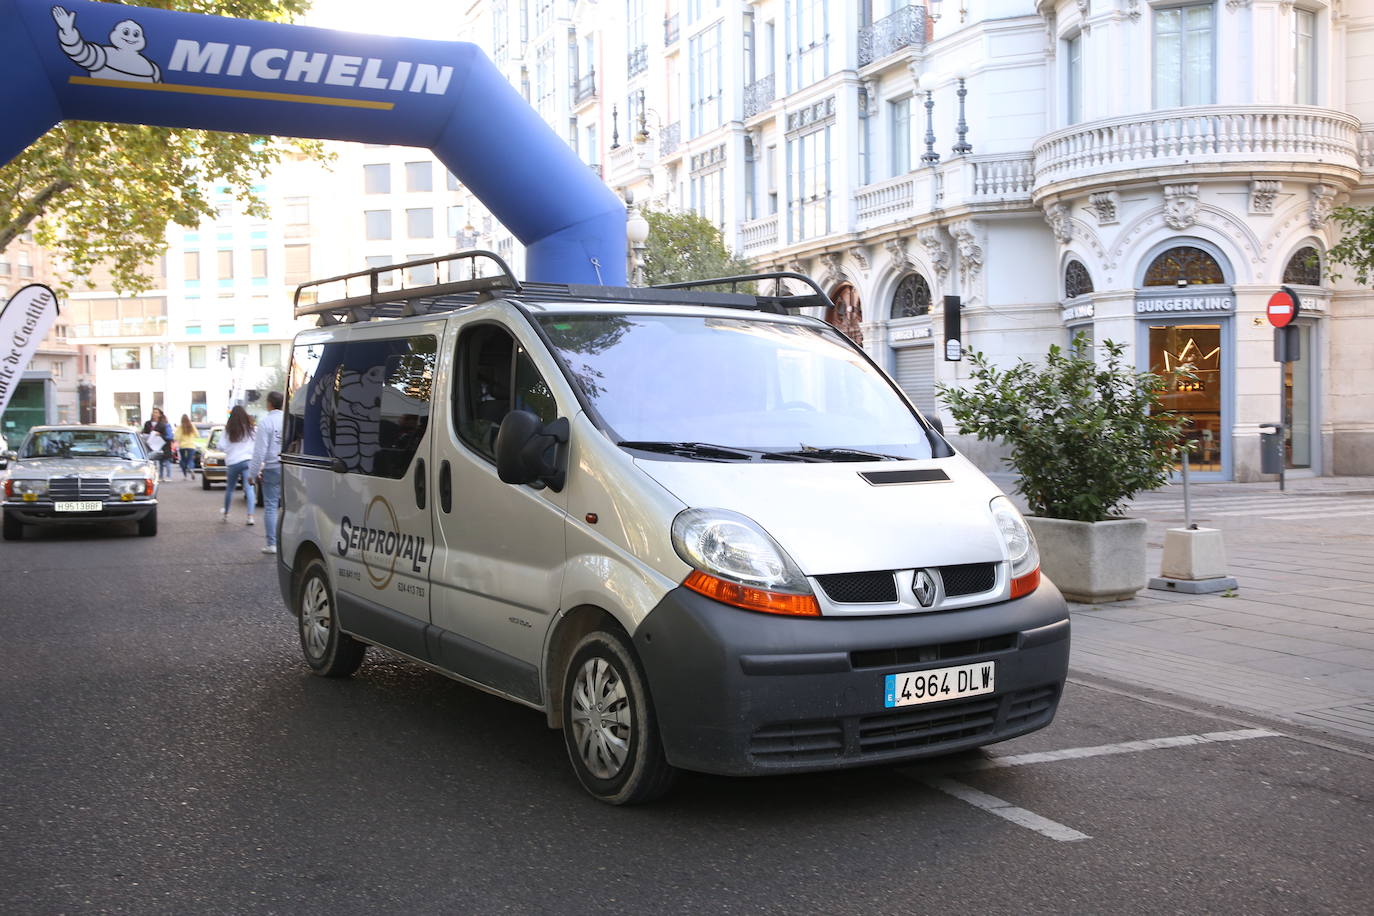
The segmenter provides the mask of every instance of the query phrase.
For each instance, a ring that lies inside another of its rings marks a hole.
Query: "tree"
[[[650,227],[644,259],[645,283],[652,285],[752,273],[753,269],[747,261],[734,255],[726,249],[721,231],[705,217],[690,211],[678,212],[646,208],[642,212]]]
[[[1332,279],[1339,279],[1341,274],[1332,269],[1337,263],[1351,268],[1355,271],[1355,281],[1362,286],[1368,286],[1374,276],[1374,208],[1339,207],[1333,211],[1332,216],[1342,226],[1346,233],[1340,242],[1328,251],[1328,271]]]
[[[199,130],[70,121],[58,125],[0,170],[0,252],[24,231],[32,229],[35,242],[56,254],[74,277],[88,277],[94,265],[109,263],[114,287],[121,292],[141,292],[151,285],[145,267],[165,251],[165,231],[169,222],[191,228],[216,212],[206,191],[213,185],[228,186],[230,193],[250,216],[267,216],[266,203],[251,189],[286,153],[297,152],[320,159],[324,146],[314,140],[291,140]],[[275,21],[291,21],[308,9],[311,0],[140,0],[143,6]]]

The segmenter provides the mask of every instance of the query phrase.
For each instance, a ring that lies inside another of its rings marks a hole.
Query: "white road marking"
[[[1268,737],[1282,737],[1279,733],[1259,728],[1232,731],[1185,735],[1105,745],[991,758],[960,767],[960,772],[970,772],[1063,760],[1080,759],[1157,749],[1190,746],[1212,743],[1247,740]]]
[[[1069,842],[1090,839],[1088,835],[1019,807],[1014,806],[1005,801],[948,778],[933,778],[922,780],[926,785],[966,802],[989,813],[1058,841]]]
[[[1175,736],[1113,744],[997,757],[960,764],[948,772],[965,773],[1051,762],[1082,759],[1160,749],[1249,740],[1270,737],[1282,737],[1281,733],[1259,728]],[[1058,841],[1069,842],[1091,839],[1089,835],[988,794],[942,775],[935,775],[913,767],[907,773],[929,787],[966,802],[989,813]]]

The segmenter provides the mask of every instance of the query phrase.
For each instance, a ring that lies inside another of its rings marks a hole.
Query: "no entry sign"
[[[1287,327],[1297,316],[1300,310],[1300,302],[1296,292],[1285,286],[1269,298],[1267,305],[1267,316],[1270,323],[1277,328]]]

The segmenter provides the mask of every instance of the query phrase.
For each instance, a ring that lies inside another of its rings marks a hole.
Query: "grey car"
[[[43,526],[134,522],[141,537],[157,534],[157,500],[158,474],[154,461],[141,437],[125,426],[62,425],[33,427],[16,453],[8,452],[9,465],[3,477],[3,539],[21,540],[25,525]]]

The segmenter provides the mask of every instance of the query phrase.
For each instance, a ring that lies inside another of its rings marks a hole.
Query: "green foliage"
[[[646,208],[641,211],[650,228],[644,258],[645,285],[653,285],[751,273],[753,269],[747,261],[734,255],[726,249],[721,231],[706,218],[690,211],[678,212]]]
[[[1334,270],[1334,265],[1339,264],[1354,269],[1356,282],[1362,286],[1368,286],[1374,276],[1374,208],[1341,207],[1334,210],[1332,216],[1345,229],[1342,240],[1328,251],[1328,271],[1331,279],[1339,279],[1342,275]]]
[[[1121,516],[1124,502],[1139,492],[1164,485],[1174,464],[1182,422],[1178,414],[1162,410],[1161,396],[1167,384],[1158,374],[1138,373],[1124,363],[1122,344],[1105,341],[1106,363],[1100,367],[1092,360],[1085,336],[1079,334],[1068,352],[1052,345],[1043,368],[1023,360],[1004,372],[990,365],[983,353],[972,354],[972,384],[965,389],[941,385],[939,389],[961,430],[983,440],[1003,439],[1012,450],[1008,463],[1020,474],[1019,489],[1035,515],[1090,522]]]
[[[165,251],[165,229],[171,222],[191,229],[216,212],[208,193],[212,185],[223,185],[248,215],[266,217],[266,203],[251,190],[286,153],[324,158],[322,144],[313,140],[288,140],[196,130],[83,122],[62,122],[0,170],[0,251],[25,230],[32,229],[35,241],[56,254],[73,277],[88,277],[95,265],[108,262],[116,290],[139,293],[151,285],[145,267]],[[290,21],[309,8],[309,0],[143,0],[142,6],[278,21]]]

